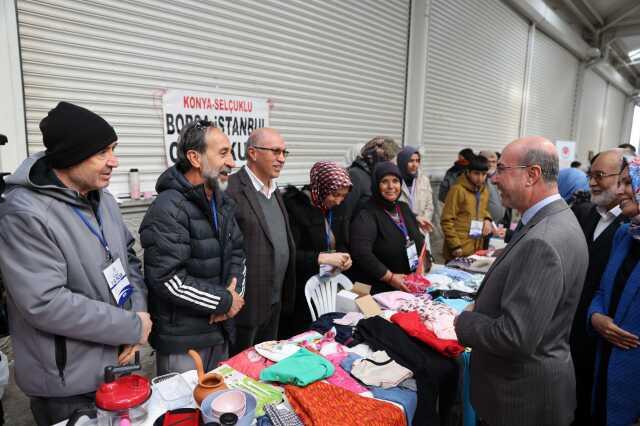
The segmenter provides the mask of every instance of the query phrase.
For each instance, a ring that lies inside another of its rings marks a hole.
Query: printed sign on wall
[[[164,137],[167,165],[171,167],[177,160],[177,144],[180,132],[185,124],[198,119],[206,119],[211,121],[227,135],[232,145],[232,151],[236,166],[241,167],[246,161],[246,149],[245,142],[252,131],[258,128],[269,126],[269,104],[268,99],[212,93],[204,93],[181,90],[168,90],[163,96],[164,124]]]
[[[573,141],[566,141],[556,140],[555,144],[558,152],[560,169],[566,168],[570,167],[570,165],[575,159],[576,143]]]

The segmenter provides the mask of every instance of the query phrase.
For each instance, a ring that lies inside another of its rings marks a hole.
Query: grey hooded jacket
[[[123,308],[118,307],[111,294],[102,271],[108,265],[105,249],[72,209],[76,206],[97,231],[98,224],[89,201],[74,190],[52,184],[36,184],[33,179],[44,167],[42,152],[27,159],[6,181],[8,186],[0,207],[0,267],[8,294],[10,329],[14,351],[17,384],[28,396],[61,397],[94,392],[102,381],[104,366],[117,365],[118,345],[138,343],[143,328],[135,311],[146,311],[146,290],[141,274],[140,263],[133,250],[134,239],[125,226],[115,199],[107,191],[97,191],[96,201],[104,235],[114,258],[120,258],[134,290]]]

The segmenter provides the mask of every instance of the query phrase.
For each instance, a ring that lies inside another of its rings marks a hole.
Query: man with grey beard
[[[579,425],[593,424],[590,419],[591,407],[591,393],[593,381],[596,345],[595,337],[587,334],[587,310],[599,285],[610,255],[614,235],[622,221],[622,216],[616,191],[622,163],[623,150],[618,148],[602,152],[592,159],[591,168],[588,174],[591,198],[591,203],[578,204],[572,208],[577,217],[586,238],[589,251],[589,265],[580,301],[574,319],[571,332],[570,342],[576,377],[577,405],[574,424]]]
[[[242,233],[234,217],[235,204],[224,193],[231,170],[235,165],[231,152],[231,145],[227,136],[207,120],[196,120],[182,129],[178,146],[178,162],[161,174],[156,186],[158,196],[147,212],[140,228],[140,238],[144,253],[145,280],[149,291],[149,310],[154,323],[149,341],[157,353],[157,374],[162,375],[171,372],[182,372],[193,369],[194,365],[186,351],[193,348],[200,353],[205,371],[213,370],[220,361],[228,357],[229,344],[236,331],[229,319],[235,317],[244,305],[245,278],[246,272]]]

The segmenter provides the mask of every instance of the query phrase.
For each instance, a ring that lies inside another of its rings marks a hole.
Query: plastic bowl
[[[225,413],[233,413],[239,418],[243,416],[245,412],[246,402],[246,395],[241,390],[231,390],[226,392],[225,392],[211,402],[211,407],[212,413],[215,417],[219,417]]]
[[[201,408],[202,418],[205,423],[218,422],[218,416],[215,416],[212,411],[212,402],[225,393],[234,392],[242,392],[246,399],[244,414],[238,421],[237,426],[250,426],[255,418],[255,413],[257,402],[254,396],[249,393],[239,390],[224,390],[220,391],[217,391],[210,394],[202,401]]]

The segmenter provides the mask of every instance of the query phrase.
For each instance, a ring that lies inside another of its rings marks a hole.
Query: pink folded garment
[[[325,358],[329,360],[334,366],[335,368],[334,374],[326,379],[326,381],[334,385],[353,392],[359,394],[369,391],[357,381],[347,372],[340,366],[341,361],[350,354],[347,352],[339,352],[329,355],[325,355]]]
[[[373,295],[373,297],[381,306],[384,309],[396,310],[400,309],[402,305],[408,302],[414,301],[417,298],[413,294],[401,291],[387,291],[389,292],[384,292]]]
[[[246,375],[256,380],[259,380],[260,372],[264,369],[274,364],[275,363],[263,357],[252,348],[248,348],[229,359],[221,362],[221,364],[225,364]]]

